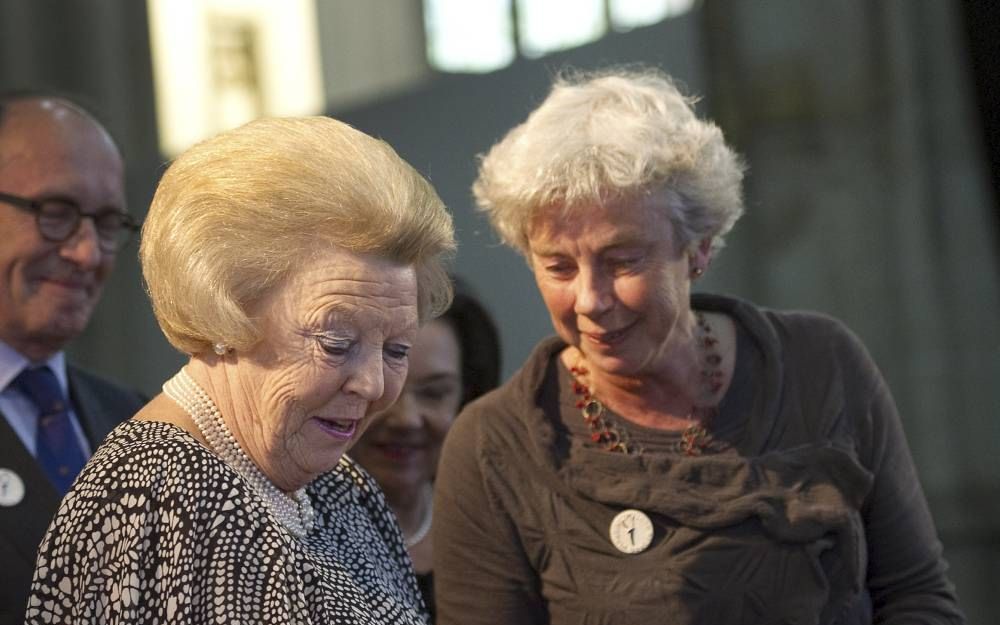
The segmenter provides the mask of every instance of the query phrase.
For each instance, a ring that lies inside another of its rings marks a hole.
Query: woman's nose
[[[381,398],[384,392],[384,383],[383,364],[381,350],[365,350],[372,353],[362,355],[354,367],[344,385],[344,390],[357,395],[369,402],[374,402]]]
[[[612,307],[614,299],[611,281],[595,272],[580,272],[577,277],[574,312],[579,315],[594,317],[598,316]]]

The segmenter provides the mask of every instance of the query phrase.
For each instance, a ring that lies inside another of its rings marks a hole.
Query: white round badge
[[[609,533],[611,541],[618,550],[624,553],[632,554],[642,552],[650,545],[654,533],[651,521],[647,515],[640,510],[632,509],[627,509],[615,516],[610,525]]]
[[[24,484],[22,480],[14,471],[4,468],[0,468],[0,507],[11,507],[18,504],[23,500],[25,492]]]

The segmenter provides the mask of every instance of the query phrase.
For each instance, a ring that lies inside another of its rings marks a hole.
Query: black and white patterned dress
[[[122,424],[109,435],[66,496],[41,545],[26,617],[27,623],[155,623],[424,624],[426,617],[412,569],[393,515],[374,481],[348,458],[307,487],[316,514],[314,527],[304,539],[296,539],[271,517],[263,501],[239,475],[185,431],[170,424],[132,420]]]

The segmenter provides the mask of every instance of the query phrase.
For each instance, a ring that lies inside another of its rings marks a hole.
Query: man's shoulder
[[[104,377],[67,363],[67,372],[71,397],[77,414],[95,447],[119,422],[130,418],[147,403],[148,398],[139,392],[131,390]]]
[[[137,404],[137,408],[142,406],[148,401],[148,397],[138,391],[130,389],[101,375],[72,364],[67,364],[67,373],[71,389],[76,392],[84,389],[91,394],[110,400],[115,400],[125,403]]]

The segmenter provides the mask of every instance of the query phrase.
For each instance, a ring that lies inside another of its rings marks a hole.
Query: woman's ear
[[[702,276],[707,270],[712,258],[712,242],[710,238],[704,238],[691,245],[688,252],[689,268],[689,274],[692,279],[696,279]]]

